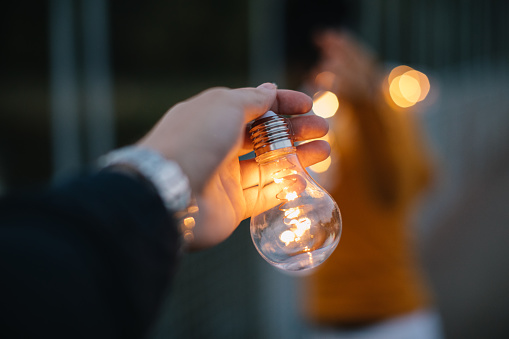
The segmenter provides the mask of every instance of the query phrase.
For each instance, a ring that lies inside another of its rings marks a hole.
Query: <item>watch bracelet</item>
[[[165,158],[158,152],[150,149],[137,146],[127,146],[108,153],[98,159],[98,164],[101,169],[116,169],[120,172],[140,177],[149,182],[158,194],[163,202],[167,211],[176,219],[178,230],[181,236],[182,244],[181,248],[185,249],[194,238],[193,230],[196,222],[196,217],[199,210],[196,201],[192,196],[189,181],[177,162]]]

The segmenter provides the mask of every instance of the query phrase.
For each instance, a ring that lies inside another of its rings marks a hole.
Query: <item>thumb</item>
[[[257,87],[259,89],[265,89],[272,90],[277,88],[277,85],[275,83],[271,83],[267,82],[262,84]]]
[[[277,86],[272,83],[265,83],[255,88],[247,88],[237,89],[238,93],[237,93],[242,105],[244,106],[244,122],[246,123],[253,120],[262,115],[270,109],[276,99],[277,91]]]

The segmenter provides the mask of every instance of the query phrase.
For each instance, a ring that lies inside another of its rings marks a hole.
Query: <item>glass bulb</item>
[[[260,172],[260,181],[257,199],[251,219],[251,236],[255,246],[263,258],[272,265],[285,271],[300,271],[314,268],[326,260],[337,246],[341,233],[341,218],[338,206],[329,194],[313,180],[299,162],[293,142],[289,125],[286,119],[270,111],[252,123],[250,131]]]

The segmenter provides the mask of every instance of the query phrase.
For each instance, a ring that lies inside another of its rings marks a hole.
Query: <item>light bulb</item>
[[[284,118],[270,111],[251,124],[250,132],[260,173],[258,196],[251,219],[251,236],[255,246],[262,257],[272,265],[285,271],[299,271],[311,269],[319,265],[329,257],[338,244],[341,233],[341,218],[338,206],[331,196],[313,180],[299,162],[288,121]]]

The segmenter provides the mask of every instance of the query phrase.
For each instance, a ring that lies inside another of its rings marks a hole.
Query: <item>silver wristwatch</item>
[[[174,161],[169,160],[165,158],[158,152],[150,149],[137,146],[128,146],[111,152],[98,159],[99,166],[104,167],[115,165],[125,165],[133,169],[153,184],[163,201],[168,211],[173,213],[184,210],[188,206],[191,199],[191,190],[188,178],[183,172],[179,165]]]

